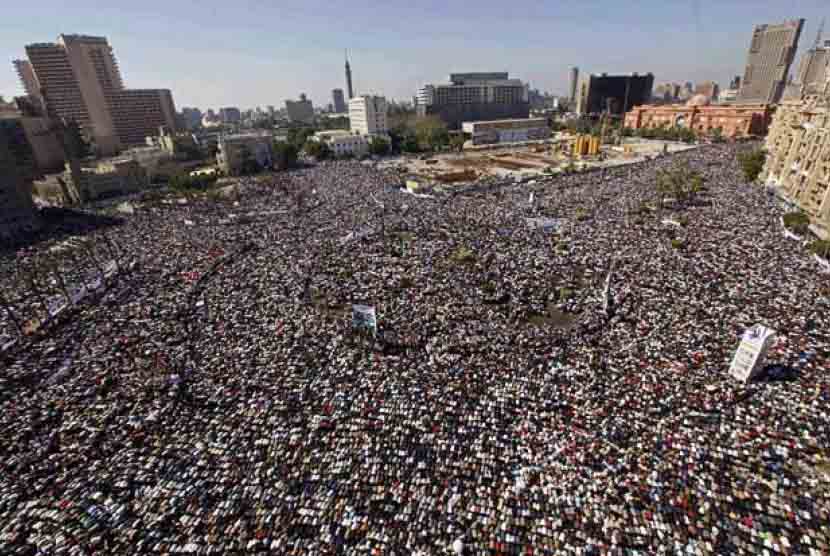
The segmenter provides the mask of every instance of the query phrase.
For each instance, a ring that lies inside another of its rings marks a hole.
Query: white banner
[[[373,334],[376,332],[377,324],[375,306],[359,305],[353,305],[352,311],[353,323],[353,327],[356,329],[363,329],[370,330]]]
[[[103,283],[102,277],[99,271],[93,271],[88,274],[86,280],[86,287],[89,292],[96,292],[102,287]]]
[[[729,371],[730,375],[737,380],[746,383],[756,376],[762,370],[767,351],[775,340],[775,331],[757,323],[745,332],[742,337],[741,342],[734,355]]]
[[[556,230],[561,226],[558,219],[543,217],[539,217],[537,218],[525,218],[527,226],[532,229],[541,229],[546,232],[551,232]]]
[[[104,268],[104,272],[106,277],[110,277],[114,275],[118,270],[118,266],[116,260],[110,260],[105,263]]]
[[[62,295],[56,295],[51,297],[46,300],[47,306],[47,310],[50,317],[54,317],[63,311],[67,306],[66,298]]]
[[[82,284],[83,285],[71,287],[68,292],[70,297],[71,302],[73,305],[77,304],[85,298],[88,292],[87,291],[86,285]]]

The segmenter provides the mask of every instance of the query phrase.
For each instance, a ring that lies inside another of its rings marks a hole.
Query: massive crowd
[[[0,356],[0,549],[10,554],[210,554],[371,555],[830,554],[830,469],[828,465],[830,336],[828,279],[800,245],[782,235],[777,202],[763,188],[743,182],[731,146],[711,146],[657,160],[584,174],[417,197],[398,190],[400,176],[355,162],[332,162],[241,184],[237,200],[144,200],[116,226],[66,229],[62,236],[3,254],[0,285],[8,311],[0,317],[7,339],[34,316],[44,321],[45,301],[70,283],[114,257],[122,271],[107,279],[107,290],[88,297]],[[766,378],[743,385],[728,375],[729,363],[745,329],[759,322],[778,331]],[[655,201],[655,172],[685,163],[706,177],[706,190],[685,206]],[[378,338],[371,342],[352,330],[352,304],[376,307]],[[611,313],[603,311],[603,286],[613,260]],[[528,227],[528,217],[556,219],[555,230]]]

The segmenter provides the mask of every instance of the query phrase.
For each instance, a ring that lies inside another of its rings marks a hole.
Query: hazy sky
[[[0,50],[6,59],[0,65],[0,95],[11,96],[23,94],[10,60],[24,56],[25,43],[54,41],[59,33],[106,35],[114,48],[127,88],[171,88],[177,107],[283,106],[284,100],[306,92],[316,105],[329,103],[331,88],[344,88],[344,49],[349,48],[356,91],[377,93],[399,99],[411,99],[421,83],[446,80],[451,71],[507,71],[542,90],[565,94],[571,64],[589,72],[653,72],[657,82],[717,80],[724,88],[732,77],[742,72],[753,24],[803,17],[807,20],[800,44],[799,54],[813,42],[821,17],[830,16],[830,0],[550,0],[506,2],[502,0],[403,0],[328,2],[317,0],[221,0],[144,0],[137,2],[90,0],[39,0],[35,2],[5,2],[0,19]]]

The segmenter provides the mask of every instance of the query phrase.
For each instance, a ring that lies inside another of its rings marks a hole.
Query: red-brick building
[[[706,99],[698,95],[685,104],[659,105],[645,105],[637,106],[625,115],[625,126],[632,129],[667,127],[683,127],[691,129],[700,135],[710,134],[719,127],[723,136],[729,138],[766,135],[772,117],[773,109],[771,104],[748,104],[710,105]]]

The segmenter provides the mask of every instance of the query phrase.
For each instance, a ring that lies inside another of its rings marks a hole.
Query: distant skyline
[[[581,73],[654,73],[655,83],[715,80],[724,89],[735,75],[742,75],[753,25],[799,18],[807,19],[792,74],[805,50],[811,46],[822,17],[830,17],[828,0],[689,0],[624,2],[601,0],[590,2],[540,0],[506,4],[492,0],[448,3],[430,0],[415,3],[392,0],[382,3],[359,0],[338,4],[313,0],[276,6],[264,0],[240,0],[234,3],[150,0],[118,6],[91,0],[58,1],[46,0],[33,4],[9,3],[0,19],[0,49],[6,56],[0,63],[0,94],[8,98],[24,94],[11,61],[25,56],[25,44],[54,41],[61,32],[107,36],[115,53],[128,88],[171,88],[177,109],[192,105],[200,108],[282,106],[305,92],[317,107],[329,104],[333,88],[345,89],[344,50],[348,48],[356,94],[373,93],[399,100],[411,100],[423,83],[445,81],[451,72],[506,71],[537,89],[567,95],[570,66],[578,66]]]

